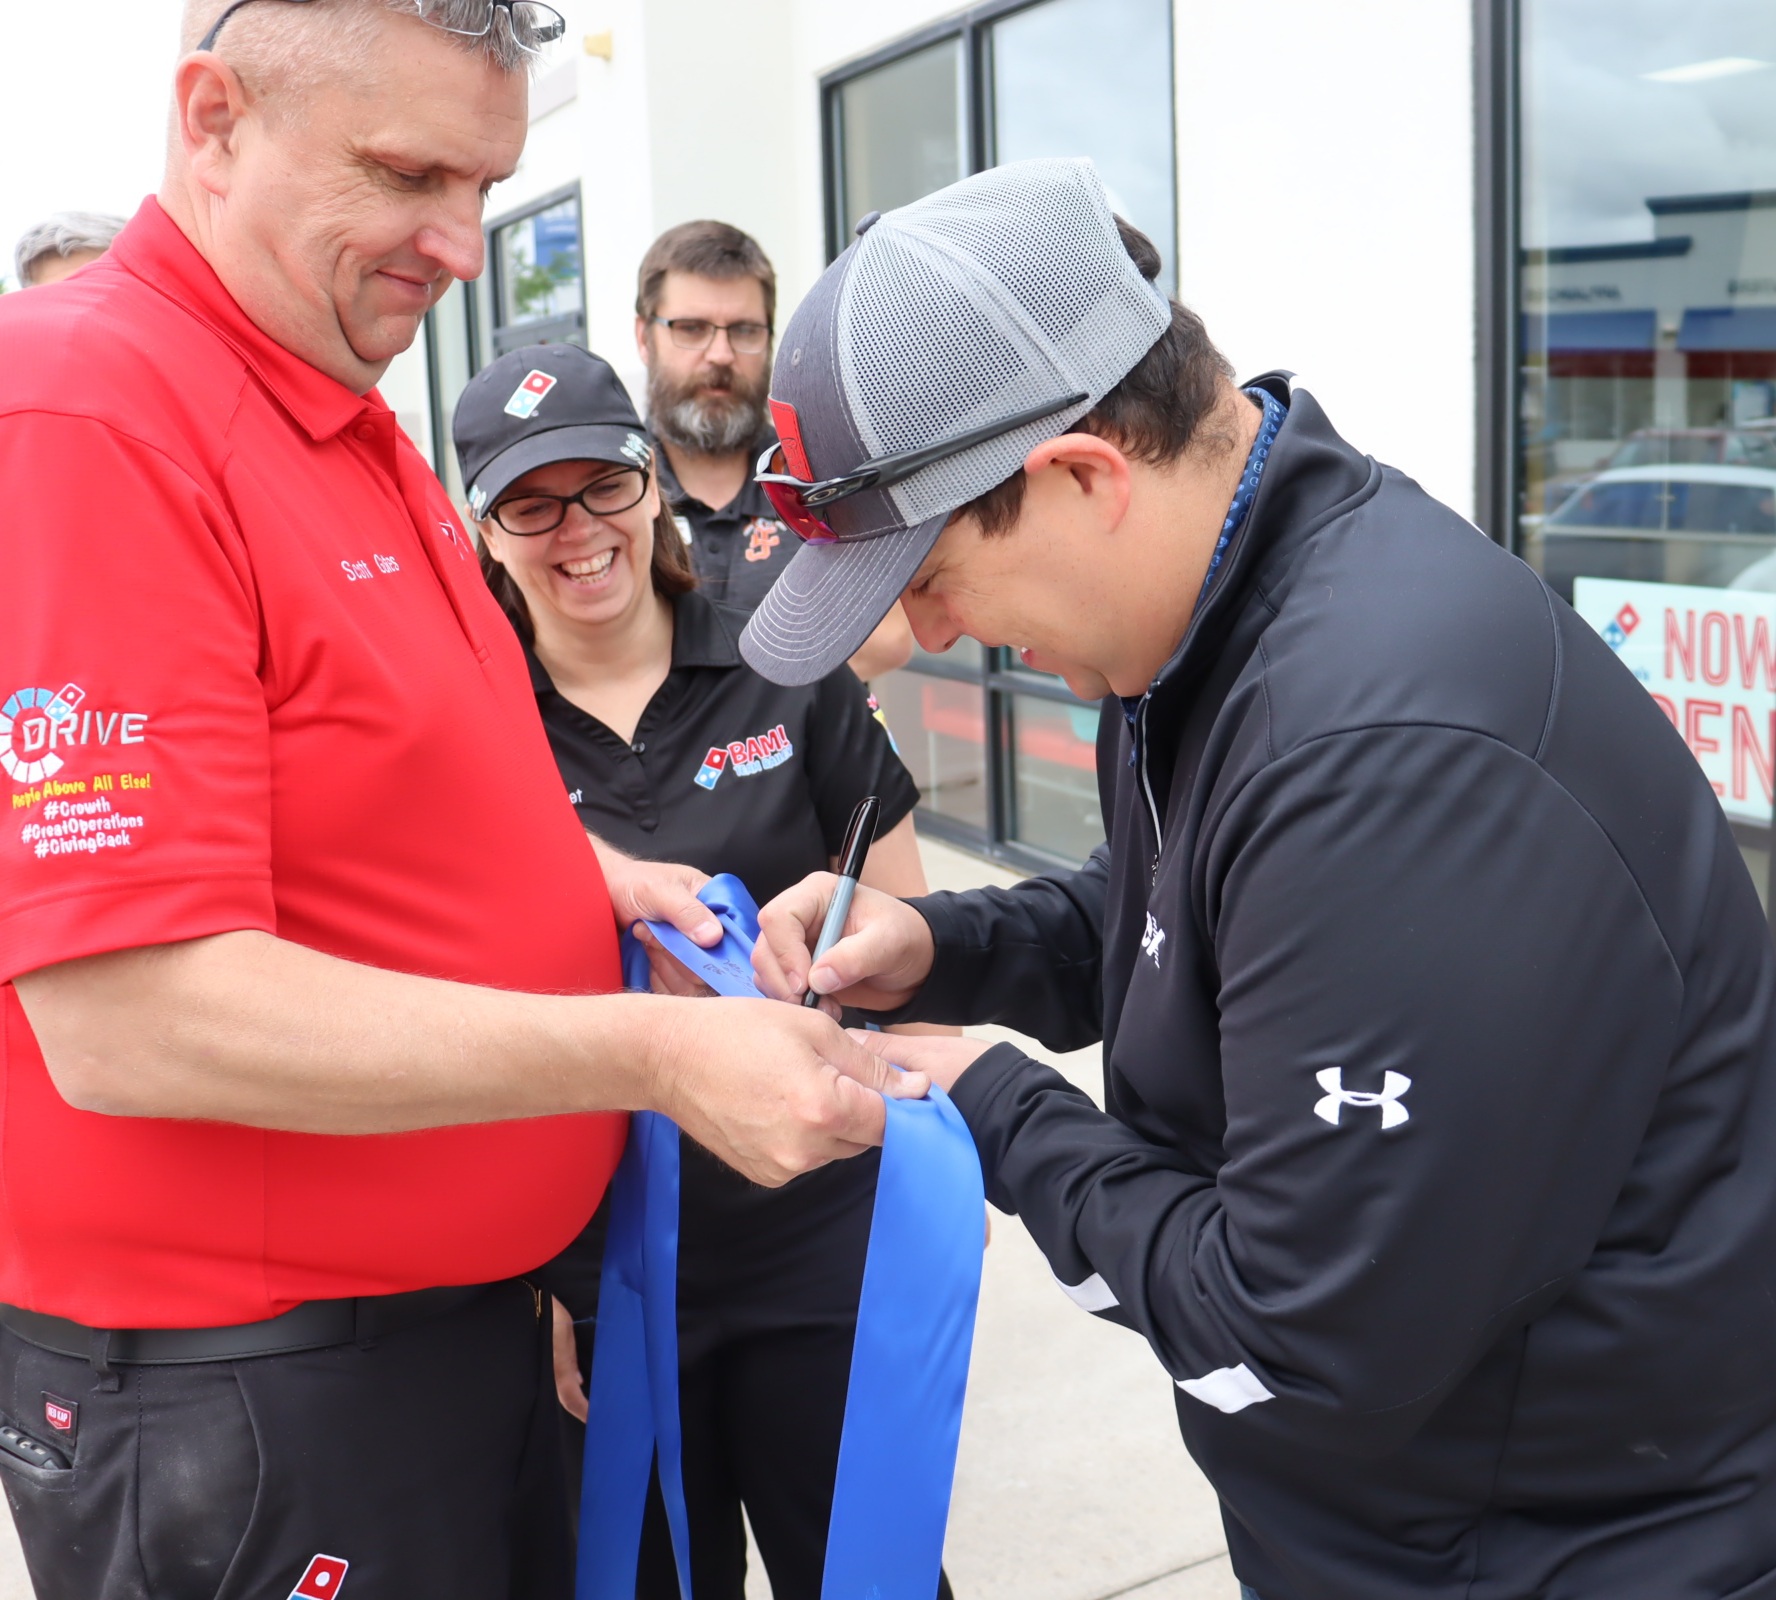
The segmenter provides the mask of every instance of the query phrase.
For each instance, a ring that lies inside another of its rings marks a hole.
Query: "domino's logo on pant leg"
[[[317,1553],[311,1560],[302,1577],[287,1600],[331,1600],[338,1595],[349,1568],[349,1562],[342,1558]]]

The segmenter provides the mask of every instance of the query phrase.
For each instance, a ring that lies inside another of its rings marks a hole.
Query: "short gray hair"
[[[376,10],[414,17],[421,13],[415,0],[311,0],[298,6],[283,0],[263,0],[230,19],[215,48],[255,90],[268,86],[309,87],[335,77],[339,61],[359,55],[370,45]],[[528,73],[538,59],[516,42],[509,13],[494,16],[486,33],[476,36],[449,30],[478,27],[487,16],[487,0],[426,0],[425,17],[446,39],[503,71]],[[195,48],[230,0],[187,0],[180,47],[186,53]],[[326,13],[326,29],[315,27],[315,13]]]
[[[103,254],[126,224],[124,219],[113,215],[78,211],[68,211],[55,214],[28,230],[16,244],[14,258],[17,278],[21,287],[29,287],[37,263],[53,256],[63,259],[85,253]]]

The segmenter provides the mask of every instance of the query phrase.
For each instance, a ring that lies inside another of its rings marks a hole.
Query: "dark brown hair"
[[[698,586],[685,541],[672,514],[663,501],[654,523],[650,574],[654,591],[669,601]],[[494,559],[484,541],[478,541],[481,572],[492,594],[525,644],[534,644],[534,629],[523,593],[503,565]]]
[[[753,277],[763,290],[766,325],[774,327],[776,300],[776,278],[772,263],[752,236],[729,224],[712,220],[697,220],[677,225],[658,236],[645,254],[638,271],[636,313],[645,320],[657,314],[667,273],[674,271],[719,280]]]
[[[1233,436],[1207,435],[1202,428],[1215,411],[1234,370],[1212,342],[1200,317],[1173,299],[1170,324],[1143,358],[1069,431],[1103,437],[1134,459],[1159,467],[1174,461],[1192,448],[1232,448]],[[960,508],[956,515],[971,515],[987,537],[1007,532],[1016,522],[1022,509],[1027,474],[1021,468],[1008,479]],[[1161,268],[1161,258],[1151,239],[1118,216],[1115,220],[1125,249],[1146,280],[1155,281]]]

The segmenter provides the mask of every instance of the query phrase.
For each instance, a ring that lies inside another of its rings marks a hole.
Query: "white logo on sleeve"
[[[1160,951],[1167,935],[1150,912],[1146,918],[1145,928],[1141,942],[1142,952],[1151,958],[1157,969],[1160,963]]]
[[[1400,1101],[1413,1083],[1409,1077],[1394,1071],[1385,1072],[1380,1093],[1349,1090],[1343,1086],[1342,1068],[1333,1067],[1316,1072],[1316,1082],[1327,1092],[1314,1106],[1314,1114],[1334,1126],[1339,1126],[1342,1107],[1347,1106],[1358,1108],[1381,1108],[1381,1128],[1390,1129],[1409,1121],[1409,1111]]]

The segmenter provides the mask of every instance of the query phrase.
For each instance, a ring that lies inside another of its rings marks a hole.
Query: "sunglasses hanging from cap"
[[[836,543],[843,538],[818,515],[818,508],[867,490],[887,487],[904,480],[925,467],[1087,401],[1090,395],[1080,392],[1038,406],[927,447],[867,461],[849,473],[828,479],[808,481],[779,470],[785,463],[781,444],[770,446],[759,459],[755,478],[781,519],[803,541],[810,544]]]

